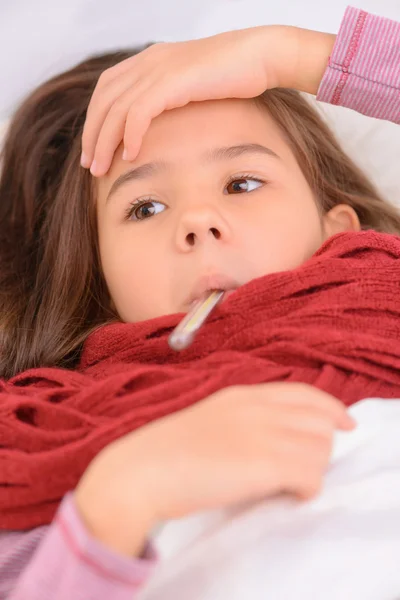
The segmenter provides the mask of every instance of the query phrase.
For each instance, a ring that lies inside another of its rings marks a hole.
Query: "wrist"
[[[95,459],[87,469],[74,492],[74,502],[79,515],[85,527],[90,535],[110,549],[121,555],[131,557],[140,557],[147,543],[149,535],[156,523],[141,494],[140,481],[135,482],[136,491],[134,500],[118,486],[116,481],[107,476],[107,469],[103,470],[103,463],[97,463]]]
[[[288,26],[266,26],[267,35],[263,36],[268,40],[263,52],[265,60],[268,84],[269,88],[278,87],[295,89],[316,95],[330,57],[336,39],[336,35]]]
[[[325,72],[336,40],[336,35],[327,33],[313,31],[305,29],[300,29],[297,31],[298,41],[298,57],[296,70],[294,74],[292,87],[300,91],[316,95]]]

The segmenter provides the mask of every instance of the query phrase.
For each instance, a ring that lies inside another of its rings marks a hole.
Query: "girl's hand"
[[[349,430],[355,427],[345,408],[337,399],[308,385],[291,383],[272,383],[256,385],[234,386],[218,391],[196,405],[164,418],[120,438],[102,450],[88,467],[74,493],[78,508],[91,533],[117,552],[131,556],[139,553],[152,527],[159,521],[177,518],[199,511],[222,507],[285,492],[304,499],[312,498],[319,492],[330,457],[334,432],[338,429]]]
[[[335,36],[284,26],[263,26],[223,33],[206,38],[184,42],[156,44],[104,71],[100,77],[89,105],[82,140],[82,166],[91,168],[92,175],[103,176],[110,167],[115,151],[123,139],[126,160],[133,161],[139,152],[143,137],[153,118],[166,110],[184,106],[190,102],[228,98],[251,98],[259,95],[268,88],[281,87],[296,87],[311,92],[322,76]]]

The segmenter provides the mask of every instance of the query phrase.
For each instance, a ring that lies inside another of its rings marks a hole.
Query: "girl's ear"
[[[360,231],[361,227],[359,219],[357,214],[351,206],[342,204],[336,206],[323,216],[323,220],[325,239],[326,239],[338,233],[349,231]]]

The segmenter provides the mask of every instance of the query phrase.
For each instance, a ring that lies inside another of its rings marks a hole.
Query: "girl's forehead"
[[[215,139],[222,136],[237,137],[245,135],[252,131],[258,130],[266,135],[271,128],[277,129],[275,124],[267,109],[262,108],[251,99],[224,99],[190,103],[183,107],[164,112],[157,117],[153,119],[143,141],[142,151],[145,152],[149,149],[154,150],[154,144],[162,143],[174,147],[178,142],[185,143],[190,142],[192,147],[199,146],[209,143]]]
[[[162,172],[163,165],[174,166],[179,170],[184,164],[203,165],[209,159],[228,160],[251,152],[239,152],[238,147],[266,148],[263,156],[270,158],[275,155],[284,160],[288,153],[288,147],[279,129],[267,111],[250,99],[227,99],[211,101],[191,103],[184,107],[165,112],[153,119],[144,137],[138,156],[131,162],[122,161],[123,146],[122,142],[116,152],[109,172],[98,182],[101,195],[109,194],[114,183],[125,173],[146,165],[152,165],[154,174]]]

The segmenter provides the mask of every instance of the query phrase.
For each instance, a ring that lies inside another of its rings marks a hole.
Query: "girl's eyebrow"
[[[233,146],[214,148],[206,152],[203,156],[203,162],[211,162],[219,160],[233,159],[244,154],[261,154],[280,160],[282,158],[271,149],[258,143],[248,143]],[[163,161],[156,161],[143,164],[121,174],[113,183],[107,197],[106,204],[114,194],[125,184],[134,180],[142,180],[150,177],[160,172],[170,168],[170,163]]]

